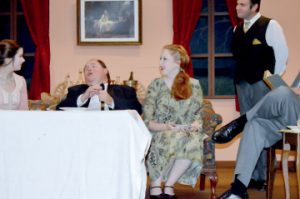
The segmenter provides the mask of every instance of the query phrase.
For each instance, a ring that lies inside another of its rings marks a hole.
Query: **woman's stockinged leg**
[[[178,180],[186,171],[190,166],[192,162],[191,160],[185,159],[177,159],[179,160],[175,160],[175,161],[172,168],[171,169],[167,180],[165,184],[165,186],[164,193],[170,195],[175,195],[173,187],[174,185]]]

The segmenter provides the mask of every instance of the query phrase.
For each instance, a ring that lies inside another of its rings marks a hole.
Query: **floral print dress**
[[[157,78],[151,82],[148,88],[143,107],[144,115],[144,121],[148,127],[149,121],[153,121],[159,123],[166,123],[185,124],[189,125],[197,120],[200,124],[201,127],[196,131],[188,132],[180,131],[175,132],[169,130],[156,132],[152,132],[152,141],[147,160],[147,166],[151,180],[156,180],[164,170],[163,182],[167,180],[170,168],[166,168],[173,159],[188,159],[192,161],[192,163],[188,170],[184,173],[178,181],[180,183],[195,186],[198,177],[199,177],[202,166],[203,146],[204,133],[202,131],[202,120],[200,112],[203,98],[201,87],[198,80],[190,78],[190,82],[192,86],[192,95],[189,99],[176,101],[171,95],[171,91],[162,78]]]

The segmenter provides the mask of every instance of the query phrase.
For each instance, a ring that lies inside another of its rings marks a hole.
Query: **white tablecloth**
[[[141,199],[145,197],[146,183],[146,171],[144,161],[145,155],[150,145],[151,135],[138,114],[134,111],[109,111],[105,112],[95,111],[50,111],[46,112],[38,111],[0,111],[0,199]]]

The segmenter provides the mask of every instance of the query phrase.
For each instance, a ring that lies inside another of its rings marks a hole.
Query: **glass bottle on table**
[[[133,81],[134,80],[133,77],[133,71],[131,71],[130,74],[128,81],[129,79],[129,81]]]
[[[133,77],[133,73],[131,70],[129,78],[127,81],[125,79],[124,84],[131,87],[132,87],[136,89],[138,81],[137,83],[136,79],[135,81]]]

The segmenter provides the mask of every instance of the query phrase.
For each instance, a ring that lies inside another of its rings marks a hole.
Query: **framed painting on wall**
[[[141,0],[77,0],[77,31],[78,45],[142,45],[142,10]]]

